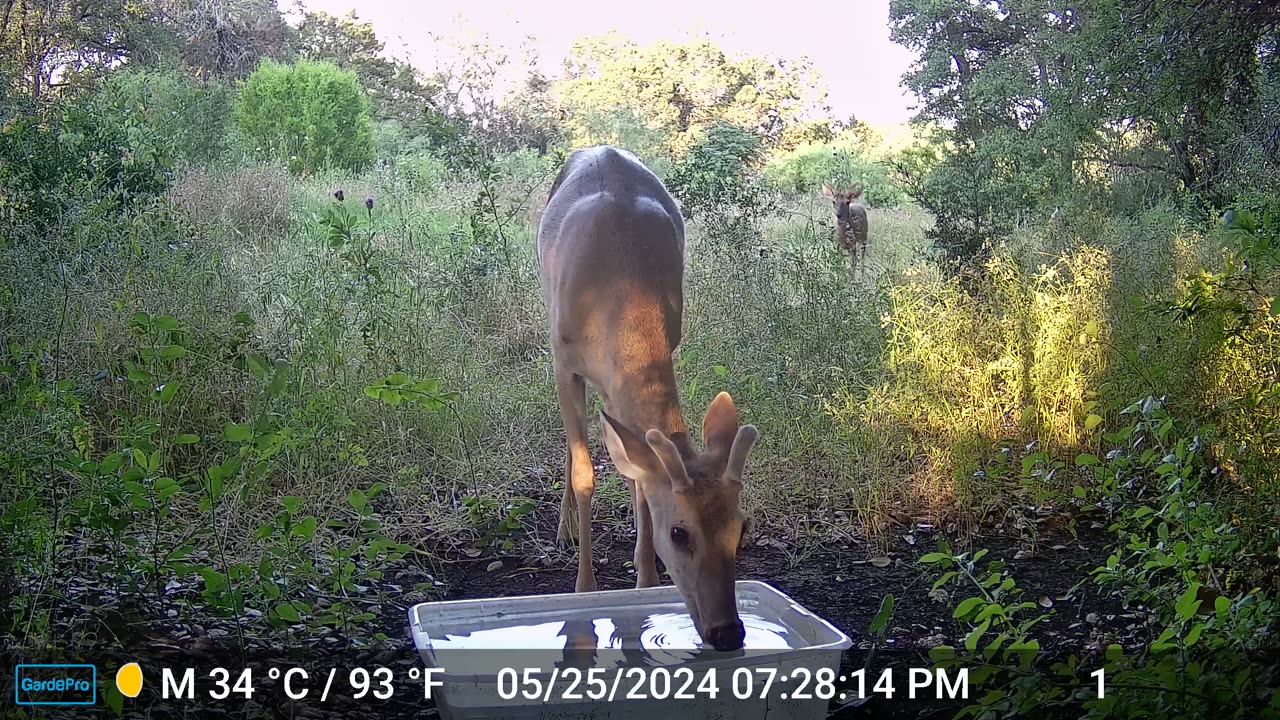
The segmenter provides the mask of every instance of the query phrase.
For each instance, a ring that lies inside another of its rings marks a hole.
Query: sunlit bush
[[[373,132],[369,102],[354,73],[340,69],[332,64],[303,61],[288,65],[266,60],[246,81],[236,102],[235,113],[240,131],[254,143],[257,155],[284,160],[293,173],[308,173],[329,167],[359,170],[373,160]]]
[[[827,144],[803,146],[772,161],[763,169],[766,179],[787,193],[802,194],[819,194],[824,184],[847,187],[855,183],[863,183],[865,202],[875,207],[898,207],[905,199],[905,195],[890,177],[884,166],[848,149]]]

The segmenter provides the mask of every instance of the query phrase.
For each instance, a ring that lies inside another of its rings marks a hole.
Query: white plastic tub
[[[621,720],[625,718],[816,720],[826,717],[829,700],[815,692],[818,671],[838,676],[841,653],[852,644],[849,636],[766,583],[740,580],[737,584],[738,609],[748,630],[745,650],[726,654],[702,648],[676,587],[422,603],[409,609],[410,628],[419,654],[443,686],[433,688],[432,696],[444,720],[475,720],[483,718],[537,718],[541,720]],[[804,690],[811,697],[796,699],[796,689]],[[543,691],[554,676],[556,684],[550,692]]]

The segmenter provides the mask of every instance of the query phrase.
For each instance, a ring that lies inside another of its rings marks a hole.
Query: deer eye
[[[690,538],[688,533],[684,528],[677,526],[673,526],[670,531],[672,542],[678,547],[685,549],[689,548]]]

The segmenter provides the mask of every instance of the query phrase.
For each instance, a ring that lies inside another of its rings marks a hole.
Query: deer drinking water
[[[864,271],[868,229],[867,209],[862,205],[854,203],[862,196],[863,188],[862,183],[856,183],[853,187],[847,190],[836,192],[828,185],[824,185],[824,195],[834,203],[837,222],[836,237],[838,244],[850,255],[851,269],[856,270],[860,276]]]
[[[549,312],[556,388],[567,437],[566,484],[560,513],[559,540],[578,539],[577,593],[597,589],[592,560],[591,504],[596,481],[587,440],[586,382],[603,398],[602,428],[607,452],[631,489],[637,534],[634,556],[638,588],[658,585],[656,556],[660,556],[683,598],[700,637],[718,651],[742,649],[745,633],[736,602],[736,560],[747,524],[740,502],[745,462],[758,433],[753,426],[739,426],[736,406],[727,392],[718,394],[703,417],[703,451],[693,445],[681,409],[672,356],[682,336],[685,230],[682,215],[660,179],[630,152],[607,146],[598,146],[571,153],[552,187],[538,230],[537,251],[542,292]]]

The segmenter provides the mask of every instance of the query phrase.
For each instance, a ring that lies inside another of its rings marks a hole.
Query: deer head
[[[637,483],[649,505],[655,549],[682,595],[699,635],[717,651],[741,650],[746,632],[738,613],[736,594],[737,554],[750,525],[740,506],[744,469],[748,455],[758,435],[754,426],[739,426],[736,408],[729,394],[721,392],[711,404],[703,420],[703,451],[696,450],[686,432],[668,435],[654,428],[639,433],[604,412],[605,445],[620,473]]]
[[[850,221],[849,205],[860,197],[863,192],[863,183],[855,183],[852,187],[841,191],[836,191],[828,184],[823,185],[823,195],[833,202],[837,219],[842,225]]]

